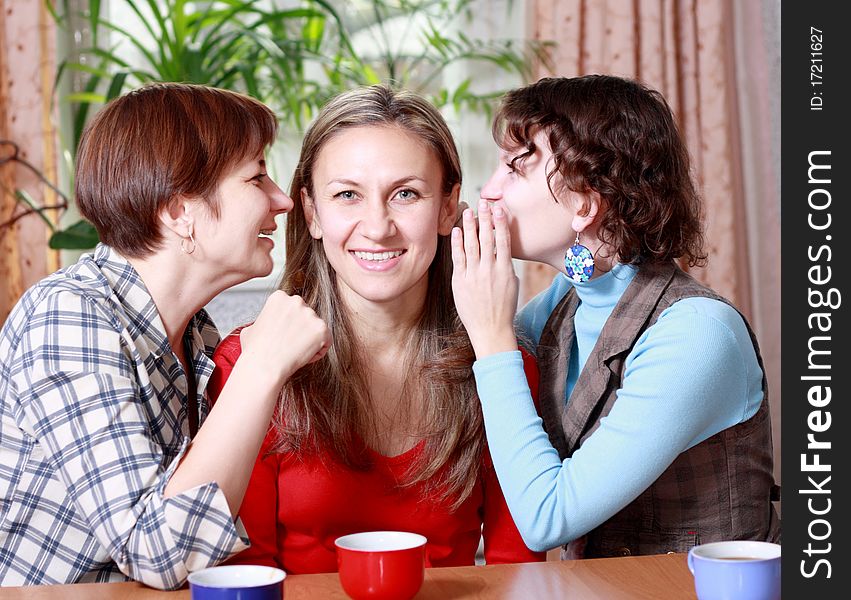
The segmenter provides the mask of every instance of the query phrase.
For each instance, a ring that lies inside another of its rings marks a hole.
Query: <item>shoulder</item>
[[[78,262],[64,269],[57,271],[41,280],[24,295],[32,300],[38,300],[64,294],[87,298],[91,303],[106,302],[114,294],[109,281],[103,274],[89,255],[83,255]]]
[[[105,281],[90,277],[77,277],[69,270],[63,270],[50,275],[27,290],[17,303],[11,312],[4,327],[4,333],[18,338],[28,330],[37,329],[97,327],[100,331],[104,321],[116,326],[117,321],[110,307],[109,299],[111,295],[111,291]]]
[[[705,297],[692,297],[679,300],[663,311],[655,323],[643,333],[635,350],[653,348],[655,354],[661,353],[682,359],[688,356],[698,358],[705,364],[726,365],[731,367],[738,362],[738,368],[745,365],[748,371],[758,370],[755,347],[743,318],[737,310],[725,302]]]
[[[660,314],[657,323],[677,323],[683,325],[692,325],[710,331],[727,331],[738,337],[744,335],[749,339],[747,327],[742,316],[734,307],[727,303],[719,300],[703,297],[688,297],[675,302]]]
[[[56,378],[55,384],[59,390],[58,373],[75,373],[77,377],[96,373],[101,378],[112,377],[130,378],[133,370],[131,343],[114,305],[98,286],[89,286],[77,280],[51,276],[30,289],[21,299],[4,324],[0,338],[1,373],[22,390],[43,378]],[[72,381],[64,375],[62,381]]]
[[[216,364],[220,366],[224,364],[233,365],[241,354],[241,348],[240,333],[248,324],[237,327],[226,336],[222,338],[213,355],[213,359]]]

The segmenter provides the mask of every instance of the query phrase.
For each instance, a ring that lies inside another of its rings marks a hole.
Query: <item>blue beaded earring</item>
[[[564,262],[567,276],[574,282],[581,283],[589,280],[593,274],[594,270],[594,259],[590,250],[579,243],[579,234],[578,231],[574,245],[569,248],[565,254]]]

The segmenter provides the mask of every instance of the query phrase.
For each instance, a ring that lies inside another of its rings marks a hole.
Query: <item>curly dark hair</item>
[[[598,193],[604,206],[599,224],[599,238],[616,252],[620,262],[631,264],[662,262],[682,258],[692,266],[704,264],[701,202],[691,178],[688,153],[669,106],[661,94],[636,81],[608,75],[589,75],[572,78],[545,78],[533,84],[509,92],[503,99],[493,123],[493,137],[506,150],[525,148],[518,160],[535,152],[534,135],[544,130],[553,153],[554,165],[546,176],[553,198],[559,201],[553,178],[558,173],[557,185],[580,194]]]

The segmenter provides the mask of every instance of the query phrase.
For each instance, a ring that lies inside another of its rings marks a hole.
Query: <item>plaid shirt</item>
[[[0,333],[0,585],[12,585],[137,580],[154,587],[169,589],[182,586],[189,572],[213,565],[248,547],[243,528],[232,519],[224,494],[214,481],[165,499],[162,492],[188,446],[187,378],[172,350],[154,303],[138,274],[125,259],[103,244],[93,254],[83,256],[75,265],[49,276],[28,290],[13,310]],[[203,309],[191,321],[185,336],[194,364],[200,421],[209,413],[204,391],[214,367],[211,357],[220,335]]]

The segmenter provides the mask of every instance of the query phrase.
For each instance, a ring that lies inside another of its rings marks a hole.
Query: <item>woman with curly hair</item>
[[[675,263],[702,264],[701,203],[690,178],[688,154],[664,97],[637,82],[611,76],[546,79],[506,94],[492,127],[502,163],[482,189],[478,234],[472,212],[465,211],[462,226],[453,232],[454,290],[458,310],[478,357],[474,367],[492,457],[509,506],[524,539],[532,550],[564,545],[563,558],[683,552],[698,543],[736,539],[778,541],[780,522],[771,503],[778,491],[772,476],[772,449],[767,389],[757,342],[747,322],[729,302],[688,275]],[[521,333],[536,347],[540,378],[540,418],[529,396],[513,326],[517,301],[517,283],[511,257],[547,263],[560,271],[551,285],[520,311],[516,321]]]

